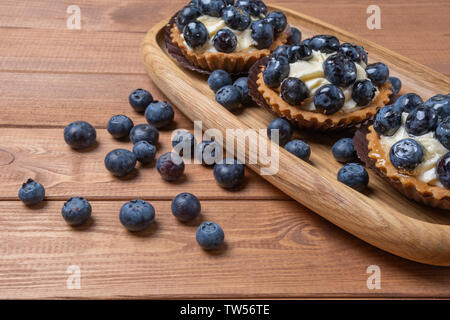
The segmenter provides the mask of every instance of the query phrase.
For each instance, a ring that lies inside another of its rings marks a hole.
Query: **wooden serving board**
[[[280,168],[277,174],[262,177],[294,199],[336,225],[363,240],[379,248],[402,257],[419,262],[434,265],[450,266],[450,216],[447,212],[423,206],[408,200],[380,178],[370,172],[369,189],[364,193],[359,193],[337,181],[336,176],[341,165],[334,160],[331,153],[331,145],[339,137],[334,133],[329,135],[316,133],[297,132],[297,136],[305,140],[311,145],[312,153],[310,163],[301,161],[280,147]],[[147,71],[154,82],[177,107],[191,120],[202,120],[204,129],[215,128],[224,132],[228,129],[266,128],[273,116],[266,111],[256,106],[247,108],[238,115],[231,113],[215,102],[214,93],[209,89],[205,77],[179,67],[173,59],[167,54],[164,43],[164,29],[169,20],[167,19],[154,26],[146,35],[142,45],[142,53]],[[450,92],[450,79],[433,70],[366,40],[357,38],[350,33],[327,24],[321,21],[278,6],[268,6],[272,10],[281,10],[286,14],[291,25],[300,28],[304,38],[317,34],[331,34],[337,36],[341,41],[352,42],[363,45],[369,54],[369,61],[380,61],[388,64],[392,75],[398,76],[403,82],[402,92],[418,92],[425,100],[434,94]],[[265,157],[259,157],[260,163],[246,165],[259,174]],[[244,158],[248,160],[250,151],[246,148]]]

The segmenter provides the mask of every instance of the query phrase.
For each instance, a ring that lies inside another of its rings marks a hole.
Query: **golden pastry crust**
[[[219,69],[225,70],[231,73],[239,73],[248,71],[253,64],[260,59],[271,54],[271,52],[281,45],[287,43],[288,36],[286,31],[276,37],[270,48],[251,52],[238,52],[228,53],[216,52],[218,53],[208,52],[200,53],[190,49],[186,46],[180,32],[174,24],[170,30],[170,36],[173,43],[180,48],[184,55],[190,62],[199,67],[206,70],[213,71]]]

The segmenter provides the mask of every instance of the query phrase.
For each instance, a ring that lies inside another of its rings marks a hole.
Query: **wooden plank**
[[[30,210],[17,201],[0,201],[0,252],[2,259],[0,266],[0,298],[168,298],[281,297],[450,297],[450,270],[413,263],[380,251],[349,235],[292,201],[202,201],[202,220],[218,222],[224,228],[227,242],[221,251],[209,254],[198,247],[195,240],[195,231],[199,222],[185,225],[176,221],[171,214],[169,201],[153,201],[156,211],[156,224],[147,231],[132,235],[119,224],[118,213],[123,201],[92,201],[93,221],[87,226],[74,229],[65,224],[60,215],[61,201],[48,201],[41,208]],[[366,268],[371,265],[378,265],[381,271],[381,290],[369,290],[366,285],[367,277]],[[78,265],[81,270],[81,290],[66,289],[67,269],[71,265]]]

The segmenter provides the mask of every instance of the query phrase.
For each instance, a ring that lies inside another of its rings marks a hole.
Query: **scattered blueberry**
[[[145,116],[148,123],[159,129],[168,126],[173,121],[174,117],[174,111],[170,104],[166,102],[155,101],[155,102],[150,103],[145,112]]]
[[[259,18],[261,13],[261,9],[263,9],[264,8],[260,5],[259,1],[249,0],[237,0],[235,4],[237,7],[241,8],[249,13],[254,17]],[[266,10],[267,12],[267,7]]]
[[[269,123],[267,130],[267,135],[271,140],[272,138],[272,130],[278,130],[279,140],[279,145],[283,145],[288,141],[290,140],[293,134],[293,128],[291,123],[287,120],[283,118],[276,118]]]
[[[352,84],[356,81],[357,76],[357,72],[356,68],[355,63],[341,54],[335,54],[330,56],[329,56],[323,64],[324,72],[326,78],[333,84],[342,87],[346,87]]]
[[[369,176],[366,170],[362,165],[355,163],[350,163],[345,165],[339,170],[338,175],[338,180],[348,186],[360,192],[364,190],[367,186],[369,182]]]
[[[446,118],[446,117],[450,116],[450,95],[445,95],[439,94],[434,96],[427,100],[424,104],[425,107],[432,108],[434,109],[438,116],[441,120]]]
[[[153,222],[155,218],[155,211],[153,206],[149,203],[143,200],[131,200],[123,205],[120,211],[119,218],[122,225],[129,231],[134,232],[142,231],[148,228]]]
[[[435,134],[436,137],[445,148],[450,149],[450,116],[449,116],[442,121],[441,121],[437,127]]]
[[[240,89],[242,99],[242,103],[245,104],[249,104],[252,100],[252,99],[249,94],[248,83],[248,77],[240,77],[235,81],[233,85],[239,89]]]
[[[334,157],[338,162],[345,163],[352,162],[357,160],[357,154],[354,147],[353,140],[354,139],[348,138],[343,138],[341,139],[340,139],[334,144],[332,148],[332,152]]]
[[[196,234],[196,239],[198,243],[203,249],[207,250],[211,250],[218,249],[224,241],[224,233],[221,227],[217,224],[213,222],[203,222],[198,228]]]
[[[411,170],[415,169],[423,160],[424,156],[424,151],[422,146],[418,142],[413,139],[407,138],[397,142],[391,147],[389,155],[390,160],[394,167],[398,169],[402,169]]]
[[[137,89],[130,93],[129,98],[129,102],[133,109],[138,112],[143,113],[147,107],[152,101],[153,103],[153,97],[147,90],[141,89]]]
[[[352,92],[352,99],[356,102],[358,106],[366,106],[371,102],[375,95],[376,89],[372,82],[371,81],[366,79],[367,80],[360,80],[356,81],[353,85]]]
[[[82,149],[87,148],[93,145],[96,139],[96,131],[94,127],[90,124],[84,121],[77,121],[72,123],[65,127],[64,132],[64,138],[66,143],[74,149]]]
[[[237,38],[235,34],[229,29],[221,29],[214,35],[213,40],[213,44],[215,48],[218,52],[230,53],[234,51],[235,51],[238,41],[237,43]]]
[[[450,188],[450,152],[447,152],[442,158],[439,162],[437,166],[437,173],[439,181],[444,185],[446,189]]]
[[[365,69],[367,76],[376,86],[380,86],[382,85],[388,80],[389,76],[389,68],[384,64],[379,62],[373,64],[367,65],[366,69]]]
[[[265,49],[269,48],[272,44],[274,40],[274,32],[273,28],[271,24],[265,20],[256,20],[251,25],[251,31],[252,29],[251,36],[256,43],[255,47],[258,49]]]
[[[145,165],[150,163],[155,159],[156,151],[156,147],[146,141],[138,141],[133,147],[133,152],[136,157],[137,161],[138,161]]]
[[[233,111],[238,109],[241,108],[242,103],[242,99],[241,90],[235,86],[231,85],[226,85],[228,86],[223,87],[217,91],[216,96],[216,101],[230,111]]]
[[[308,161],[310,157],[311,153],[311,151],[310,147],[306,142],[302,140],[295,139],[290,141],[286,144],[284,148],[289,152],[296,156],[297,157],[305,161]]]
[[[62,215],[64,219],[69,225],[74,226],[78,226],[85,223],[90,218],[92,210],[90,203],[84,198],[80,197],[74,197],[65,202],[62,208]]]
[[[265,18],[272,26],[275,34],[279,34],[283,32],[286,28],[287,24],[287,19],[284,13],[276,11],[272,12]]]
[[[309,60],[313,57],[312,52],[312,51],[307,45],[301,44],[299,45],[293,45],[289,47],[287,51],[287,55],[289,63],[294,63],[300,60],[305,60],[305,61]]]
[[[205,15],[211,16],[214,17],[221,17],[222,11],[226,6],[225,2],[222,0],[198,0],[198,6],[201,12]]]
[[[181,10],[177,16],[176,21],[177,26],[179,31],[183,32],[184,27],[190,22],[195,21],[201,14],[201,13],[198,9],[198,8],[191,6],[186,6]]]
[[[106,168],[114,175],[118,177],[122,177],[127,175],[131,173],[135,168],[137,159],[134,153],[128,150],[124,149],[115,149],[107,154],[104,161]]]
[[[315,36],[309,40],[308,45],[311,49],[316,51],[320,51],[324,53],[332,53],[338,51],[340,46],[339,40],[334,36],[328,35],[319,35]]]
[[[212,72],[208,79],[208,83],[210,88],[215,92],[216,92],[223,87],[232,84],[232,80],[228,72],[219,69]]]
[[[293,77],[289,77],[284,80],[281,87],[281,96],[284,101],[291,105],[296,106],[300,105],[304,100],[308,98],[309,94],[309,90],[303,81],[297,78]]]
[[[419,136],[427,133],[435,129],[438,122],[438,118],[434,109],[423,107],[425,106],[420,106],[415,109],[409,113],[405,123],[405,128],[407,132],[411,135]]]
[[[157,170],[161,176],[164,180],[172,182],[178,180],[182,175],[184,171],[185,167],[184,161],[177,153],[167,152],[158,158],[156,165]]]
[[[26,182],[22,184],[22,186],[19,190],[18,194],[19,198],[22,202],[28,206],[36,205],[37,204],[43,201],[45,196],[45,190],[42,184],[33,180],[33,179],[29,178]]]
[[[294,45],[298,45],[301,43],[302,35],[301,31],[297,28],[293,27],[291,27],[291,33],[288,38],[288,43]]]
[[[194,136],[192,133],[185,130],[178,130],[172,140],[172,146],[177,153],[181,155],[189,156],[193,156],[196,143],[196,141]],[[189,151],[191,155],[189,155],[183,151]]]
[[[242,31],[246,29],[250,26],[251,20],[250,14],[246,11],[241,8],[234,6],[229,6],[223,10],[222,14],[222,18],[227,26],[232,29]]]
[[[215,141],[209,140],[207,141],[203,141],[196,146],[195,155],[196,159],[198,159],[203,165],[207,165],[207,166],[215,164],[217,158],[218,159],[222,159],[222,148]]]
[[[107,124],[107,130],[114,138],[118,139],[126,137],[128,137],[130,132],[134,125],[133,121],[128,117],[124,115],[116,115],[111,117]]]
[[[190,193],[181,193],[176,196],[173,200],[171,204],[171,210],[173,215],[179,220],[185,222],[191,221],[198,217],[201,211],[201,206],[200,202],[196,196]]]
[[[357,63],[361,62],[361,56],[360,52],[354,44],[350,43],[344,43],[340,45],[338,52],[347,58],[354,62],[358,62]]]
[[[270,59],[263,73],[263,78],[266,85],[272,88],[276,88],[280,86],[283,80],[288,77],[290,71],[290,67],[289,63],[287,59],[281,56],[277,59]]]
[[[234,188],[242,184],[245,176],[245,172],[244,165],[234,159],[224,159],[215,165],[213,170],[215,179],[221,187],[228,189]]]
[[[400,127],[402,122],[402,116],[393,105],[389,105],[379,109],[375,117],[374,123],[373,125],[376,132],[381,135],[390,136],[394,135]]]
[[[321,113],[328,115],[334,114],[342,108],[345,102],[345,97],[342,89],[335,85],[328,84],[321,87],[315,92],[314,99],[314,103],[317,110]]]
[[[404,112],[408,113],[415,109],[417,107],[423,104],[423,101],[421,97],[414,93],[407,93],[398,98],[394,105],[398,112],[400,113]]]
[[[194,48],[199,47],[205,44],[209,38],[209,34],[207,29],[204,24],[199,21],[195,20],[197,21],[190,22],[184,27],[183,31],[183,35],[186,42],[191,48]]]
[[[393,91],[394,95],[398,95],[401,89],[402,84],[400,79],[396,77],[389,77],[389,79],[388,79],[392,86]]]
[[[154,145],[156,145],[158,141],[159,137],[159,133],[158,129],[151,125],[147,124],[139,124],[132,128],[130,132],[130,139],[132,142],[134,144],[140,141],[146,141]]]

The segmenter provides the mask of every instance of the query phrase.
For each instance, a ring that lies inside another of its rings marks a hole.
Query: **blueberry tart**
[[[219,69],[225,70],[231,73],[246,73],[254,63],[263,57],[270,55],[273,50],[288,41],[287,22],[286,16],[280,12],[274,12],[268,13],[267,8],[261,0],[240,0],[236,1],[214,0],[200,0],[192,2],[176,14],[169,24],[168,29],[171,45],[177,47],[188,62],[196,67],[209,72]]]

